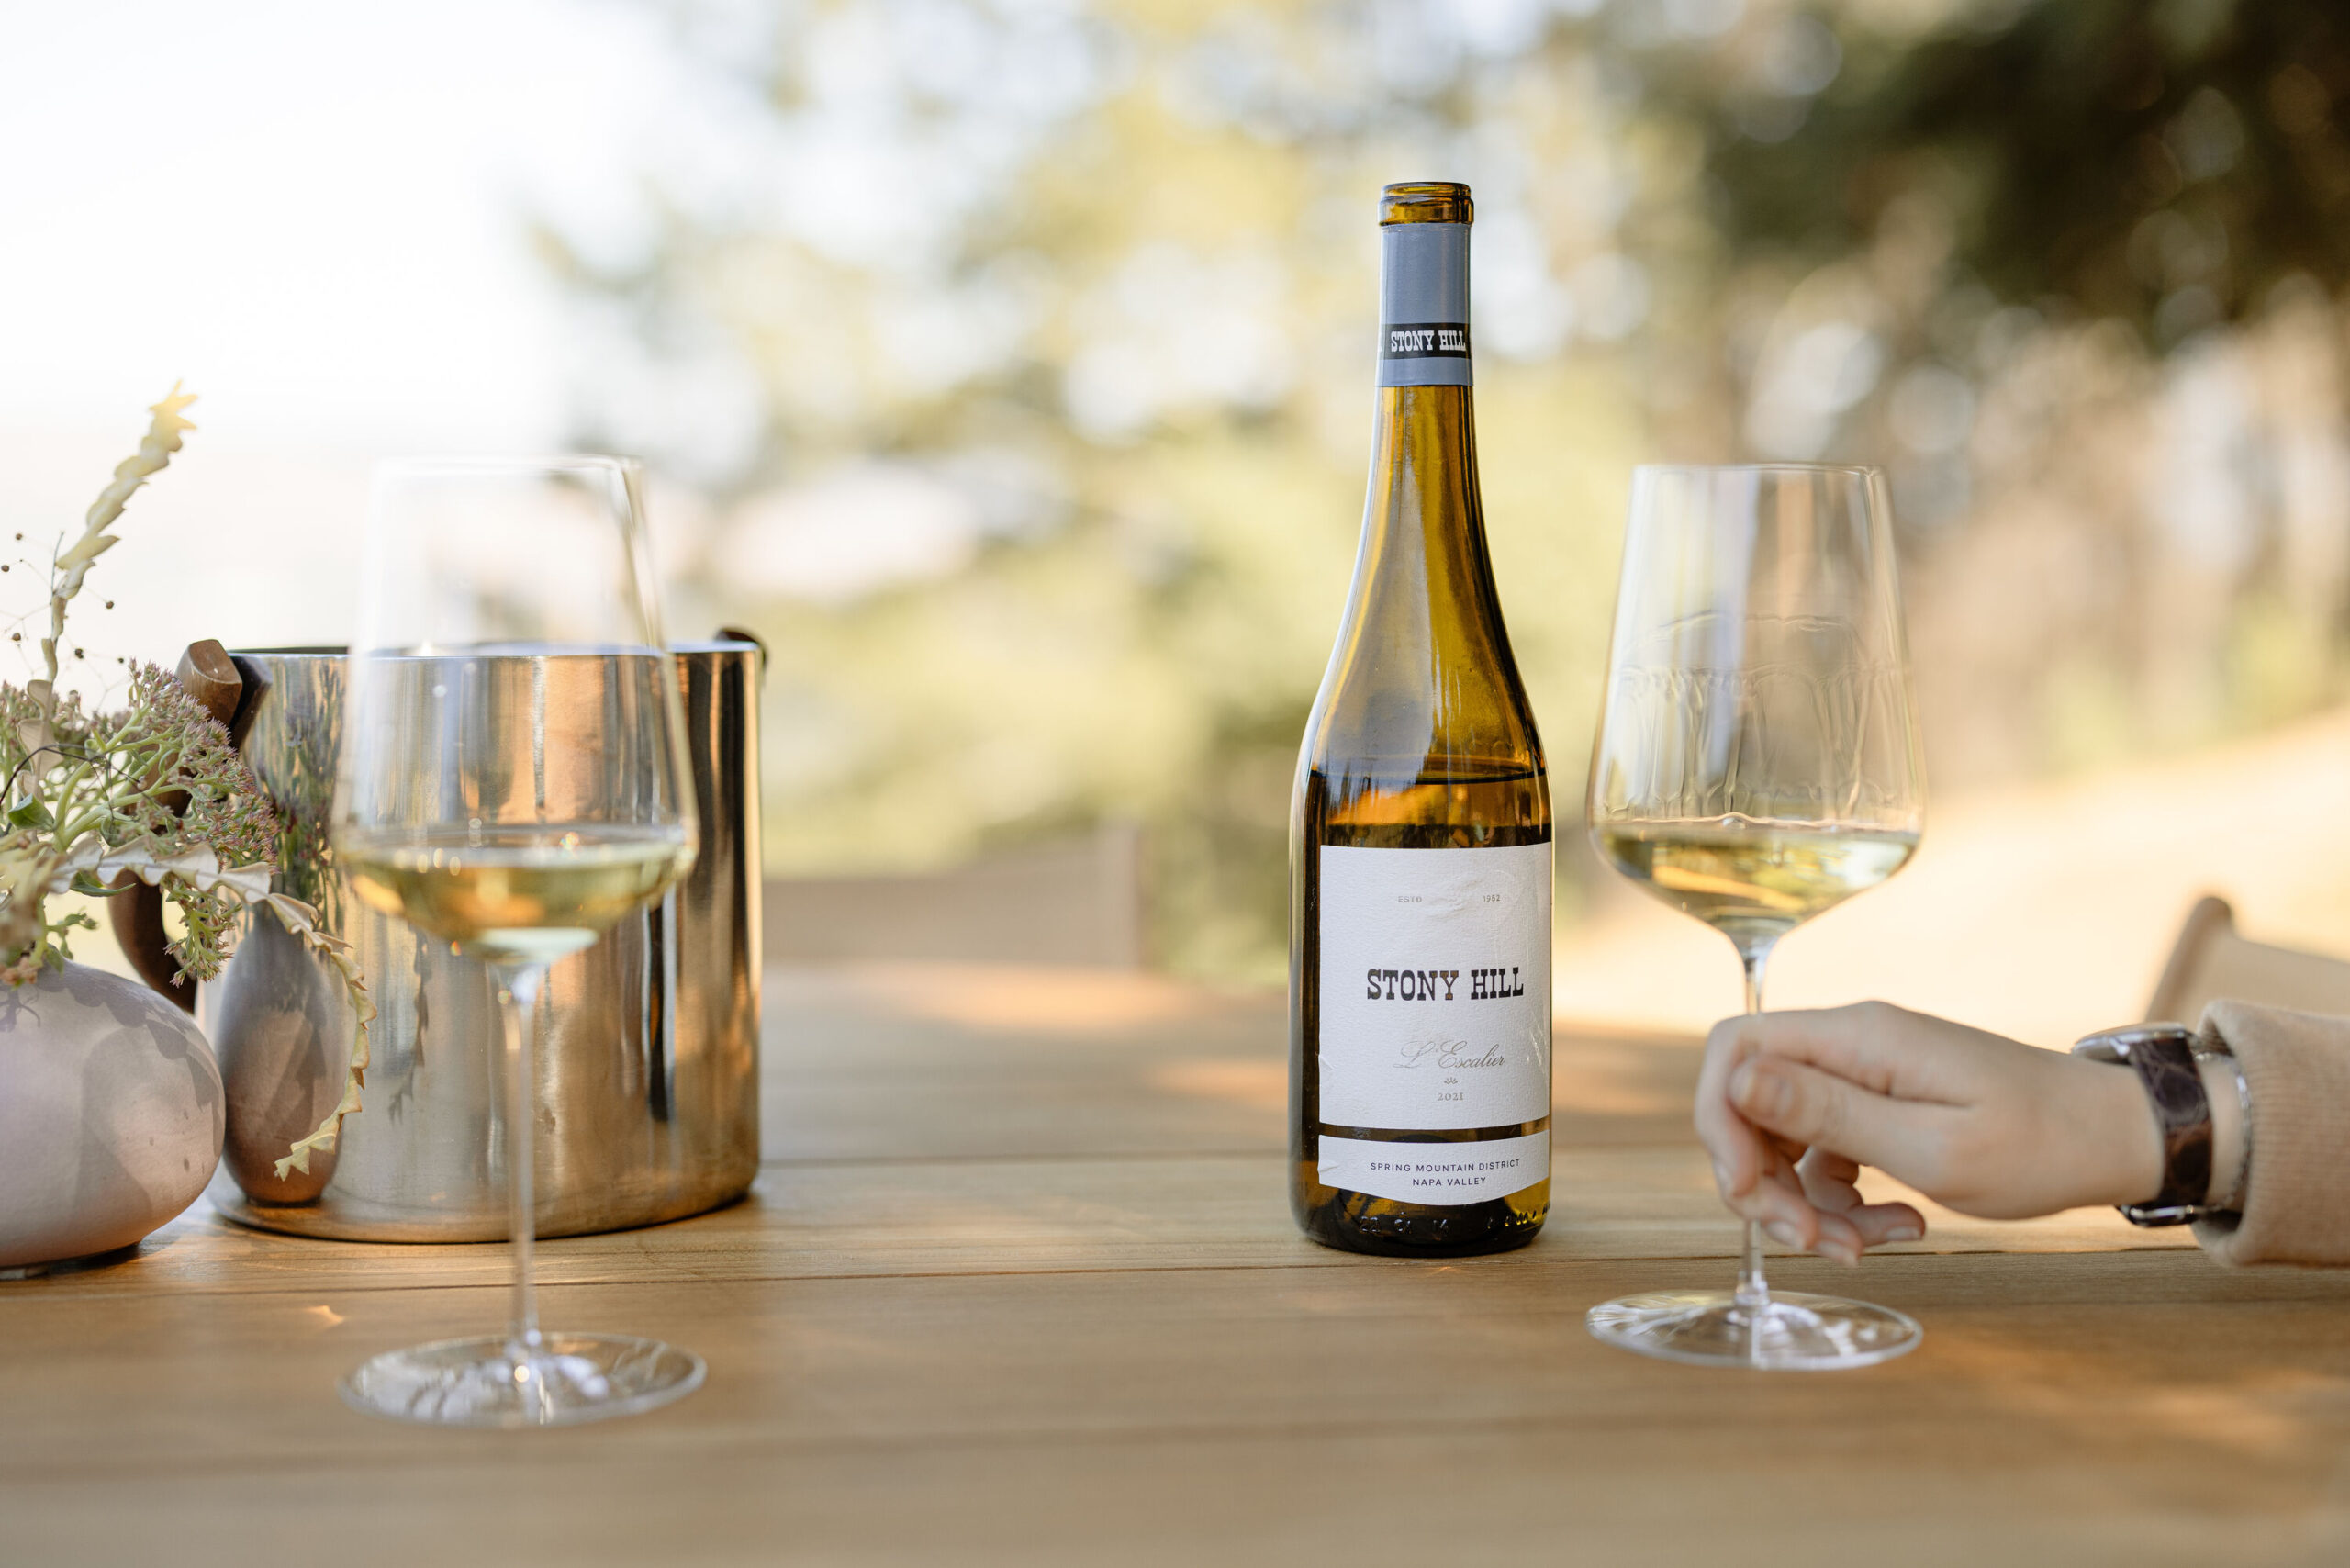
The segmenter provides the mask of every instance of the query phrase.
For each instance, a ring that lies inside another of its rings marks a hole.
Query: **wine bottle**
[[[1292,814],[1291,1090],[1292,1212],[1309,1238],[1334,1247],[1390,1255],[1455,1256],[1521,1246],[1539,1232],[1549,1204],[1552,820],[1541,747],[1505,631],[1483,532],[1472,421],[1469,319],[1470,190],[1458,184],[1389,185],[1382,198],[1382,272],[1377,425],[1360,547],[1338,637],[1303,740]]]

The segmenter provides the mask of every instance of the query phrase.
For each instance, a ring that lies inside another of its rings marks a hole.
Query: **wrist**
[[[2078,1143],[2087,1160],[2081,1173],[2084,1190],[2075,1201],[2077,1205],[2127,1205],[2149,1203],[2159,1193],[2164,1184],[2165,1159],[2161,1126],[2137,1073],[2078,1058],[2066,1059],[2076,1089]]]

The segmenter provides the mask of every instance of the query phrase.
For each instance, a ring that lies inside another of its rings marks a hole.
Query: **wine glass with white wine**
[[[1605,859],[1648,892],[1727,935],[1744,966],[1747,1013],[1761,1012],[1765,968],[1776,942],[1791,929],[1896,874],[1913,856],[1922,825],[1923,777],[1913,712],[1884,476],[1873,467],[1774,465],[1641,467],[1635,476],[1606,696],[1590,779],[1589,831]],[[1922,1332],[1908,1316],[1870,1304],[1767,1288],[1757,1225],[1748,1222],[1736,1289],[1645,1293],[1592,1307],[1586,1321],[1596,1338],[1646,1354],[1706,1364],[1805,1370],[1869,1365],[1914,1349]]]
[[[364,554],[360,629],[350,657],[331,839],[357,896],[482,962],[503,1019],[503,1103],[483,1155],[507,1179],[514,1281],[507,1331],[389,1351],[357,1367],[341,1384],[345,1402],[374,1414],[470,1427],[551,1425],[646,1409],[691,1392],[705,1374],[700,1358],[650,1338],[541,1330],[532,1290],[533,1134],[539,1105],[535,1036],[550,965],[589,946],[622,915],[657,898],[692,866],[699,837],[675,666],[662,638],[636,465],[619,458],[571,457],[404,462],[379,472]],[[496,1042],[457,1040],[493,1060]]]

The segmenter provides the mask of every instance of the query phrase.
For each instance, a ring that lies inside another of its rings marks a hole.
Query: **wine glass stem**
[[[1762,1231],[1759,1223],[1751,1219],[1744,1221],[1740,1267],[1734,1298],[1740,1307],[1753,1309],[1768,1305],[1769,1292],[1764,1271]],[[1773,945],[1767,941],[1751,945],[1740,944],[1739,949],[1744,974],[1745,1012],[1749,1017],[1762,1013],[1765,971]]]
[[[535,1043],[536,1004],[546,972],[544,964],[504,963],[493,966],[506,1038],[505,1130],[509,1211],[509,1234],[513,1272],[508,1351],[519,1362],[541,1347],[532,1277],[535,1221],[533,1138],[536,1101]]]

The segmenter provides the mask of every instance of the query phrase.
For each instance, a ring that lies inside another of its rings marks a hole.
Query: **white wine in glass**
[[[1923,790],[1884,480],[1874,468],[1782,465],[1725,467],[1644,467],[1636,476],[1588,810],[1593,842],[1613,868],[1657,898],[1726,935],[1744,966],[1747,1012],[1760,1013],[1767,959],[1786,932],[1896,874],[1914,855],[1922,823]],[[1670,1360],[1771,1369],[1866,1366],[1914,1349],[1922,1332],[1912,1318],[1886,1307],[1768,1287],[1757,1226],[1748,1223],[1735,1290],[1652,1292],[1600,1305],[1586,1316],[1591,1332],[1606,1342]]]
[[[570,1423],[650,1408],[691,1392],[705,1376],[700,1358],[653,1338],[542,1330],[532,1284],[538,1017],[549,965],[588,947],[623,915],[656,899],[692,867],[699,837],[674,663],[662,640],[635,465],[611,457],[393,464],[379,476],[366,550],[360,635],[352,651],[332,833],[336,854],[358,897],[480,961],[503,1020],[503,1103],[484,1157],[507,1177],[514,1280],[507,1330],[385,1352],[354,1370],[341,1385],[346,1403],[371,1413],[440,1425],[520,1426]]]
[[[1602,828],[1597,834],[1602,854],[1615,869],[1686,914],[1721,932],[1735,944],[1774,940],[1786,931],[1891,877],[1911,859],[1919,838],[1916,832],[1769,823],[1731,815],[1716,821],[1628,823]]]
[[[586,947],[623,915],[656,897],[692,866],[693,847],[680,834],[590,823],[461,830],[407,836],[353,832],[341,842],[341,857],[363,900],[489,962],[550,963]]]

